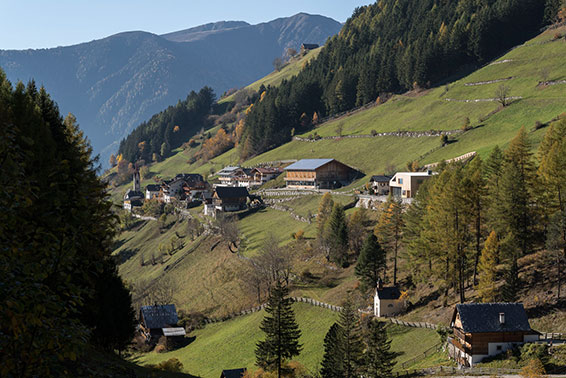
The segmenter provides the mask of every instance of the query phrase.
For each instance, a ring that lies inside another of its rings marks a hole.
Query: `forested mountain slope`
[[[250,25],[240,22],[229,22],[205,26],[162,36],[139,31],[122,33],[99,40],[72,46],[46,49],[15,51],[0,51],[0,64],[11,81],[35,79],[38,84],[44,85],[57,100],[63,112],[73,112],[98,153],[102,152],[102,162],[106,162],[111,150],[116,150],[118,141],[124,137],[137,125],[159,111],[185,97],[190,91],[209,86],[217,93],[253,82],[271,71],[274,58],[282,55],[287,47],[298,48],[303,41],[323,44],[328,37],[338,32],[343,25],[327,17],[300,14],[257,25]]]
[[[281,86],[267,91],[264,99],[257,103],[248,117],[242,143],[245,147],[240,151],[243,158],[256,155],[290,140],[292,130],[298,132],[310,126],[307,121],[316,113],[321,116],[338,113],[375,101],[378,96],[390,92],[402,92],[409,89],[428,88],[453,75],[485,63],[511,47],[537,34],[548,18],[556,12],[555,0],[546,2],[535,0],[514,1],[502,0],[448,2],[433,0],[420,1],[400,0],[380,0],[374,4],[356,9],[339,34],[331,39],[318,57],[295,78]]]

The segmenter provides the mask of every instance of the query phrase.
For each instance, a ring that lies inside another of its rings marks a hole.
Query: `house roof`
[[[218,186],[214,189],[218,197],[222,199],[223,198],[234,198],[247,197],[250,195],[245,187],[234,187]]]
[[[219,171],[218,170],[218,175],[230,175],[240,168],[241,167],[233,166],[228,166],[226,167],[225,167]]]
[[[519,303],[472,303],[470,304],[458,304],[455,309],[452,321],[454,323],[457,312],[460,316],[463,331],[467,333],[504,332],[532,331],[523,304]],[[500,324],[500,313],[505,314],[505,324]]]
[[[146,186],[146,190],[149,191],[159,191],[161,187],[160,185],[154,184],[150,184]]]
[[[180,173],[182,174],[177,174],[175,177],[175,179],[181,179],[191,181],[204,181],[202,175],[198,174],[193,174],[195,173],[190,174],[184,173]]]
[[[286,171],[293,170],[315,170],[333,161],[335,159],[302,159],[290,165],[285,168]]]
[[[431,176],[431,173],[429,172],[398,172],[392,177],[394,177],[400,174],[417,177],[420,176]]]
[[[221,376],[221,378],[241,378],[246,371],[246,368],[238,368],[240,369],[235,369],[223,370]]]
[[[138,198],[142,198],[145,196],[142,192],[131,190],[133,189],[128,189],[128,190],[124,196],[124,200],[130,200]]]
[[[163,335],[167,337],[172,336],[185,336],[186,334],[185,329],[182,327],[169,327],[165,328],[162,328],[163,334]]]
[[[400,298],[401,294],[401,293],[398,287],[384,287],[380,289],[377,289],[377,294],[379,299],[386,300],[395,300]]]
[[[370,181],[373,182],[388,182],[391,180],[392,176],[382,175],[375,175],[371,177]]]
[[[281,172],[279,168],[273,168],[261,167],[257,167],[252,170],[264,174],[270,174],[279,173]]]
[[[303,43],[302,46],[303,48],[308,49],[314,49],[319,47],[319,45],[317,44],[307,43]]]
[[[167,328],[173,325],[177,325],[178,319],[176,309],[174,304],[169,304],[167,305],[160,305],[142,306],[140,309],[140,317],[142,317],[146,327],[150,329],[161,328]]]

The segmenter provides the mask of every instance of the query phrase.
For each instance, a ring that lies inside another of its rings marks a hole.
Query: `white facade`
[[[404,198],[413,198],[416,194],[420,186],[424,181],[432,176],[432,172],[428,171],[429,172],[397,172],[392,178],[389,183],[389,186],[392,194],[397,197]]]

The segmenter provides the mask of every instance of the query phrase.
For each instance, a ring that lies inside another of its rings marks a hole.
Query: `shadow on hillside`
[[[124,263],[130,259],[138,253],[139,249],[131,249],[127,248],[122,250],[113,256],[115,260],[116,264],[120,265]]]
[[[417,302],[413,303],[410,303],[408,307],[407,308],[407,312],[409,312],[414,310],[420,307],[423,307],[427,305],[431,302],[436,300],[440,297],[440,293],[439,290],[436,290],[425,296],[420,298]]]
[[[526,309],[527,314],[529,318],[539,318],[554,312],[557,310],[566,310],[566,299],[561,299],[555,302],[544,303],[534,307]]]

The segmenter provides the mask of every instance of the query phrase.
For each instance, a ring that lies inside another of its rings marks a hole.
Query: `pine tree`
[[[321,377],[326,378],[344,378],[342,341],[343,335],[341,327],[335,322],[328,331],[324,339],[324,351],[323,360],[321,364],[322,367],[320,373]]]
[[[364,336],[366,347],[364,355],[364,359],[362,376],[369,378],[388,378],[392,376],[392,370],[395,363],[396,354],[390,351],[390,347],[391,341],[388,339],[384,321],[383,323],[376,318],[370,317],[366,322]]]
[[[261,341],[256,344],[256,364],[265,370],[272,371],[277,371],[277,376],[281,378],[284,361],[300,354],[302,346],[299,342],[301,332],[295,320],[295,316],[292,307],[293,300],[288,297],[288,288],[278,280],[275,285],[271,290],[265,311],[267,313],[261,323],[260,328],[266,335],[265,341]]]
[[[350,248],[355,254],[359,254],[365,239],[365,228],[364,226],[367,221],[366,209],[362,208],[358,208],[348,219],[348,226],[349,244]]]
[[[334,204],[325,232],[329,248],[329,260],[342,266],[346,266],[348,263],[348,234],[344,211],[340,204]]]
[[[508,302],[514,302],[517,300],[520,288],[521,283],[518,275],[519,271],[517,260],[513,260],[506,270],[504,278],[505,282],[502,288],[502,297],[503,301]]]
[[[363,363],[363,345],[360,321],[360,318],[357,310],[350,299],[344,303],[343,308],[340,314],[339,325],[342,331],[342,343],[341,341],[343,357],[343,377],[348,378],[358,377],[360,368]]]
[[[380,245],[375,235],[369,234],[365,240],[361,250],[355,270],[355,273],[359,278],[362,283],[361,288],[364,292],[369,288],[375,288],[379,279],[383,274],[385,267],[385,263],[386,253]]]
[[[394,266],[393,267],[393,284],[396,285],[397,281],[397,268],[398,252],[401,244],[403,227],[402,204],[400,200],[390,195],[374,231],[375,234],[378,238],[380,243],[390,249],[393,253]]]
[[[486,208],[485,215],[486,218],[485,222],[488,229],[495,231],[497,235],[504,235],[506,230],[506,224],[500,215],[503,211],[501,200],[501,178],[503,170],[504,160],[503,151],[496,145],[487,160],[485,166],[486,185],[485,208]]]
[[[496,283],[496,268],[498,251],[499,247],[496,232],[492,231],[489,236],[482,251],[479,266],[479,274],[478,295],[481,299],[482,302],[486,303],[495,302],[498,291],[495,285]]]

